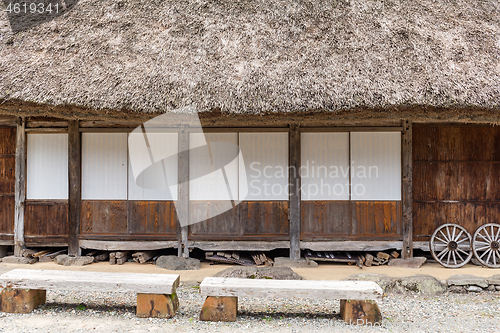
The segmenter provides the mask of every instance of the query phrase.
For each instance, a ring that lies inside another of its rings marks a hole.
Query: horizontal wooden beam
[[[178,244],[177,240],[169,241],[110,241],[88,240],[84,240],[80,239],[79,244],[81,248],[87,249],[91,249],[108,251],[131,250],[154,250],[168,248],[177,248]]]
[[[289,241],[221,241],[189,241],[189,248],[198,248],[205,251],[214,251],[218,250],[223,251],[268,251],[280,248],[287,249],[291,246]]]
[[[302,241],[301,244],[301,249],[308,249],[314,251],[382,251],[390,249],[394,249],[401,250],[403,246],[403,241],[329,241],[307,242]]]
[[[402,132],[404,128],[400,126],[396,127],[373,126],[369,127],[357,126],[350,126],[346,127],[340,126],[331,126],[327,127],[301,127],[301,132]]]
[[[53,127],[51,128],[60,127],[68,127],[68,121],[27,121],[26,124],[26,128],[38,128]]]
[[[28,128],[24,131],[27,133],[31,133],[33,134],[40,133],[68,133],[68,132],[67,128],[62,128],[62,127],[60,128]]]

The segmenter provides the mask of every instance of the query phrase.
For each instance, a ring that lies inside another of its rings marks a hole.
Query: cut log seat
[[[380,286],[374,282],[368,281],[323,281],[301,280],[274,280],[207,277],[202,282],[200,286],[200,292],[206,299],[200,314],[200,320],[209,321],[235,321],[237,310],[237,297],[281,298],[336,299],[341,299],[341,316],[344,321],[351,324],[370,324],[381,323],[382,317],[376,301],[382,299],[383,292]]]
[[[178,274],[151,274],[129,273],[116,273],[77,271],[16,269],[0,275],[0,285],[3,289],[0,298],[0,312],[22,312],[30,312],[38,305],[44,303],[45,290],[66,290],[92,292],[137,292],[137,317],[153,317],[170,318],[176,313],[179,304],[176,293],[176,289],[181,281]],[[19,297],[11,297],[18,294],[11,292],[14,290],[33,290],[38,292],[26,293]]]

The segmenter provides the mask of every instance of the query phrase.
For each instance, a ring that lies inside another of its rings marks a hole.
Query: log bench
[[[334,299],[340,299],[340,313],[343,320],[350,324],[370,324],[381,323],[382,317],[376,301],[382,299],[383,291],[377,283],[369,281],[326,281],[249,279],[231,278],[207,277],[202,282],[200,286],[200,292],[206,299],[200,314],[200,321],[236,321],[238,297],[283,298]]]
[[[15,269],[0,275],[0,285],[3,289],[0,295],[0,311],[14,313],[29,313],[38,306],[45,303],[46,295],[46,290],[65,290],[89,292],[137,292],[137,302],[136,313],[138,317],[171,318],[177,311],[179,304],[175,289],[179,286],[180,279],[179,275],[173,274],[110,273],[102,272],[47,270]]]

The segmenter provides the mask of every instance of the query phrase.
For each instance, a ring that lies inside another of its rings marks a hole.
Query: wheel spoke
[[[448,266],[449,264],[451,253],[451,251],[448,252],[447,261]]]
[[[440,232],[443,236],[445,239],[447,244],[449,241],[450,241],[446,235],[444,234],[442,230],[440,230]]]
[[[481,248],[477,248],[476,251],[482,251],[487,249],[491,247],[489,245]]]
[[[493,259],[492,257],[493,261],[493,263],[496,267],[496,260],[495,251],[492,251],[492,253]]]
[[[440,241],[445,245],[447,245],[445,244],[449,243],[444,240],[436,236],[435,239],[439,240]]]
[[[481,234],[479,231],[478,236],[479,236],[483,238],[487,243],[488,241],[488,245],[491,241],[490,240],[486,238],[482,235]]]
[[[500,227],[497,227],[498,230],[496,235],[494,239],[496,241],[498,241],[500,233]]]
[[[454,241],[458,241],[463,232],[463,230],[461,230],[457,236],[454,240]]]
[[[489,263],[490,258],[492,253],[494,252],[490,250],[489,252],[490,252],[485,262],[488,263]]]
[[[457,248],[457,251],[461,251],[463,253],[468,257],[469,255],[470,254],[466,252],[459,248]],[[458,252],[457,253],[458,255]]]
[[[459,253],[457,248],[457,251],[455,252],[458,257],[459,257],[462,262],[465,261]]]
[[[485,255],[486,254],[489,252],[491,252],[491,249],[489,249],[483,253],[480,257],[481,260]]]
[[[485,244],[489,246],[490,244],[491,243],[479,241],[475,241],[476,244]]]
[[[452,239],[450,235],[450,231],[448,227],[446,227],[446,231],[448,236],[448,238],[451,242]]]
[[[442,259],[447,252],[449,251],[448,248],[445,248],[444,250],[440,252],[437,256],[439,259],[439,260],[443,260]]]
[[[457,244],[459,244],[470,239],[466,238],[465,238],[459,241],[457,241]]]
[[[455,255],[455,251],[451,251],[453,259],[455,265],[457,265],[456,256]]]
[[[453,228],[452,237],[451,235],[451,240],[454,240],[455,239],[455,235],[456,227],[454,224]]]

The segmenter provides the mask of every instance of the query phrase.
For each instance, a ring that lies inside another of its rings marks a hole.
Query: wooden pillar
[[[403,241],[402,258],[407,259],[413,257],[413,195],[412,174],[413,170],[412,157],[412,123],[408,120],[403,120],[402,145],[402,213]]]
[[[81,254],[81,250],[79,246],[79,239],[81,204],[81,143],[78,120],[70,120],[68,123],[68,157],[69,197],[68,204],[69,208],[68,221],[68,255],[77,256]]]
[[[299,172],[301,164],[301,151],[300,128],[298,124],[291,124],[289,132],[289,213],[290,239],[290,260],[296,260],[300,259],[300,239],[301,217],[301,195],[300,190],[301,184],[301,180]]]
[[[188,240],[188,227],[187,223],[189,220],[189,132],[186,127],[182,127],[179,132],[178,143],[179,152],[178,157],[178,202],[176,206],[177,214],[179,221],[184,221],[185,226],[181,226],[179,222],[179,232],[178,237],[179,241],[178,252],[178,257],[189,257]]]
[[[14,252],[15,256],[21,256],[21,250],[25,247],[24,238],[24,214],[26,194],[26,144],[25,121],[25,117],[18,118],[17,127],[17,132],[15,162],[15,209],[14,232]]]

